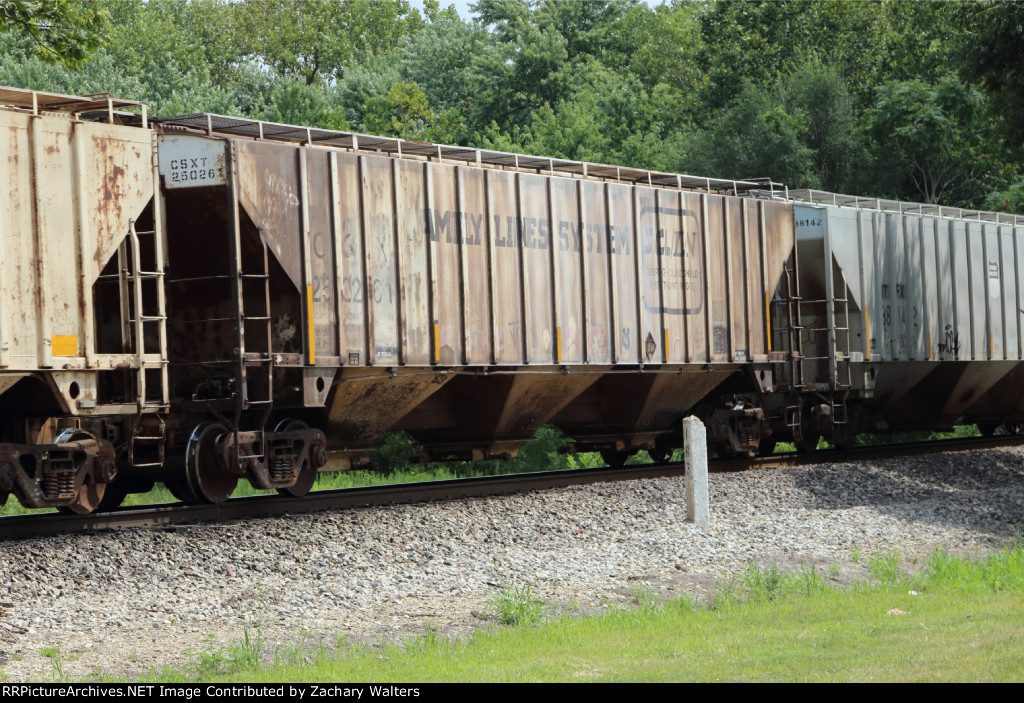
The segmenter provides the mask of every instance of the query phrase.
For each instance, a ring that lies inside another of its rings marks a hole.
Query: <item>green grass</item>
[[[391,682],[478,681],[495,682],[558,681],[1024,681],[1024,543],[1018,541],[1004,551],[971,560],[936,551],[918,575],[902,572],[900,556],[892,552],[868,556],[870,578],[841,589],[808,564],[790,572],[751,566],[721,587],[709,603],[699,604],[684,597],[658,603],[649,589],[637,588],[638,607],[629,610],[608,608],[590,617],[567,615],[536,626],[490,626],[461,641],[449,641],[432,632],[404,644],[384,643],[375,648],[363,646],[307,647],[283,657],[276,654],[274,666],[252,667],[251,633],[236,647],[203,652],[192,667],[161,672],[154,680],[211,680],[265,682],[336,681]],[[527,588],[506,583],[495,598],[509,597],[518,589],[518,601],[537,601]]]
[[[541,621],[543,614],[543,601],[534,597],[531,586],[527,584],[520,585],[516,581],[512,580],[506,582],[492,600],[492,605],[499,623],[505,625],[529,626]]]

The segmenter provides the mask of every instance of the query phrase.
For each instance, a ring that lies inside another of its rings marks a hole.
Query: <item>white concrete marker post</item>
[[[687,520],[699,527],[707,527],[709,523],[709,509],[706,429],[698,417],[690,416],[683,419],[683,431],[685,454]]]

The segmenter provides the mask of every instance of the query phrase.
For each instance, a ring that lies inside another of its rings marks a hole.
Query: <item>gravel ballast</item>
[[[131,677],[162,666],[182,667],[213,638],[225,647],[239,642],[247,626],[265,636],[264,656],[295,651],[296,644],[395,642],[430,630],[454,638],[494,624],[489,603],[508,579],[530,584],[552,614],[627,606],[639,595],[704,597],[750,562],[787,568],[813,563],[823,574],[841,580],[866,577],[863,556],[897,549],[907,569],[939,547],[970,556],[1001,547],[1024,522],[1024,449],[952,453],[839,465],[828,465],[710,475],[711,525],[702,529],[687,523],[683,478],[608,483],[520,495],[318,513],[230,523],[0,542],[0,669],[8,682],[53,678],[55,661],[42,654],[60,646],[62,670],[77,679],[96,673]]]

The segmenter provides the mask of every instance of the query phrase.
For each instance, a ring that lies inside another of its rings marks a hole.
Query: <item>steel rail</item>
[[[302,498],[267,495],[233,498],[221,504],[192,506],[173,504],[122,508],[108,513],[69,516],[45,513],[0,518],[0,540],[21,539],[71,533],[94,532],[137,527],[156,527],[285,515],[342,508],[379,506],[499,495],[614,481],[680,476],[685,473],[684,463],[663,463],[501,475],[315,491]],[[752,458],[711,460],[708,469],[714,473],[874,460],[904,456],[1024,446],[1024,436],[1001,436],[990,438],[974,438],[859,447],[849,451],[829,449],[806,454],[788,453]]]

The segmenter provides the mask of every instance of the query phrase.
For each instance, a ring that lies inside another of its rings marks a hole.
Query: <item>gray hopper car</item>
[[[562,428],[580,450],[600,451],[611,464],[642,448],[663,457],[681,444],[680,420],[691,413],[703,419],[720,454],[754,454],[785,438],[811,451],[821,436],[842,445],[876,423],[927,429],[965,421],[1014,427],[1023,415],[1018,240],[1017,218],[778,190],[773,184],[718,180],[392,139],[204,114],[165,118],[119,112],[133,103],[0,89],[1,178],[7,183],[0,218],[0,499],[12,493],[25,505],[88,513],[161,481],[188,502],[222,502],[241,479],[298,496],[308,491],[318,471],[358,466],[376,437],[388,430],[407,430],[422,446],[425,460],[508,458],[546,422]]]

